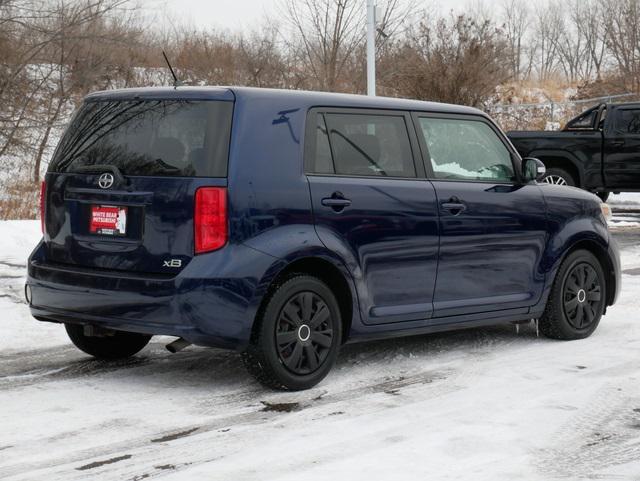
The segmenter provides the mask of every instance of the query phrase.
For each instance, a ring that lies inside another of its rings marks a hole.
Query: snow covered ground
[[[607,202],[611,205],[616,209],[621,210],[640,210],[640,192],[635,192],[633,193],[629,193],[611,194]]]
[[[559,342],[537,337],[533,326],[524,326],[518,335],[510,325],[348,346],[343,349],[337,367],[320,386],[304,393],[278,393],[263,389],[246,374],[236,353],[193,347],[172,356],[164,349],[165,339],[156,339],[136,358],[122,362],[99,362],[89,358],[70,345],[61,326],[33,321],[22,299],[25,259],[40,236],[37,221],[0,221],[0,480],[137,480],[159,478],[170,480],[339,480],[402,479],[459,480],[640,480],[640,221],[640,216],[628,211],[621,214],[629,224],[611,225],[623,249],[623,290],[618,304],[611,308],[593,337],[579,342]]]

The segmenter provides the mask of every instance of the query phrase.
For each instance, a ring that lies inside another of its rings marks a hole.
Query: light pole
[[[376,22],[375,15],[376,17],[376,9],[375,0],[367,0],[366,9],[367,7],[367,32],[366,36],[367,44],[367,95],[372,96],[376,96],[375,60],[375,44]]]

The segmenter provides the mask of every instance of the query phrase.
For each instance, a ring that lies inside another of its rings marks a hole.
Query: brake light
[[[41,230],[44,235],[45,232],[45,215],[46,193],[46,181],[42,181],[40,188],[40,212]]]
[[[197,189],[195,196],[194,225],[195,254],[209,252],[223,247],[227,241],[227,192],[226,188],[218,187],[205,187]]]

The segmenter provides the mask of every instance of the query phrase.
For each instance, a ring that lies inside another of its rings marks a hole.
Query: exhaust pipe
[[[172,342],[167,345],[166,344],[166,348],[169,352],[173,353],[176,353],[182,350],[191,345],[191,343],[182,338],[178,338]]]

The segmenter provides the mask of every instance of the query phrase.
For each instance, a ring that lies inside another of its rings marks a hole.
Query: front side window
[[[515,180],[514,169],[510,153],[493,129],[482,121],[474,120],[421,117],[419,120],[422,134],[427,147],[435,179],[510,182]]]
[[[318,119],[324,117],[333,160],[334,173],[338,175],[373,176],[406,177],[417,177],[406,123],[403,116],[356,114],[318,114]],[[327,147],[322,121],[318,120],[316,143],[315,162],[316,173],[321,173],[329,163],[326,159]]]

